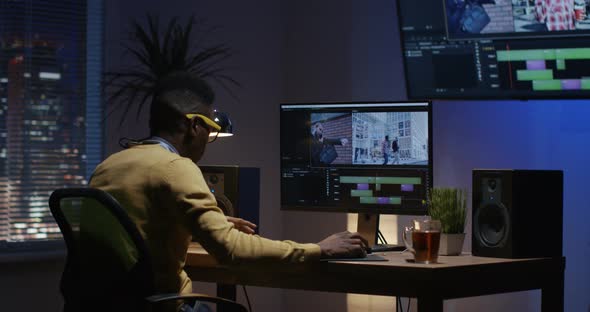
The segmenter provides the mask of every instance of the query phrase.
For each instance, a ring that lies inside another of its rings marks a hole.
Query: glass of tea
[[[412,220],[412,226],[408,227],[406,226],[402,235],[404,243],[408,249],[414,256],[414,261],[417,263],[423,263],[428,264],[437,262],[439,249],[441,226],[441,222],[438,220]],[[411,233],[411,242],[408,241],[408,234]]]

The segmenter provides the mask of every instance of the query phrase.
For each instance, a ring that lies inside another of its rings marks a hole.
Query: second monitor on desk
[[[322,211],[359,213],[358,231],[373,245],[377,244],[378,214],[426,215],[426,196],[432,184],[432,129],[431,106],[429,102],[359,102],[355,103],[328,103],[282,104],[280,113],[281,167],[281,208],[287,210]]]

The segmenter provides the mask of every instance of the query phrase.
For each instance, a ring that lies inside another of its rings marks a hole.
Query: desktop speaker
[[[244,219],[254,223],[258,226],[257,233],[260,227],[259,220],[260,175],[260,168],[232,166],[199,166],[208,185],[211,191],[215,196],[219,208],[223,210],[224,214]]]
[[[472,255],[477,256],[508,258],[551,257],[560,257],[562,253],[563,225],[563,172],[554,170],[493,170],[477,169],[472,172],[473,177],[472,234]]]

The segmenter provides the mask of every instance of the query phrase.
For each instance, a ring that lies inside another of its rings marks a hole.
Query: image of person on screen
[[[491,23],[491,19],[482,4],[495,4],[495,0],[445,0],[445,7],[446,11],[448,32],[452,34],[479,34],[487,25]]]
[[[345,146],[349,143],[347,138],[326,138],[324,135],[324,125],[320,122],[316,122],[318,123],[313,124],[311,128],[312,139],[311,146],[311,162],[313,166],[329,165],[339,156],[334,146],[336,145]]]
[[[382,142],[381,147],[382,154],[384,159],[383,165],[385,165],[388,163],[389,159],[390,150],[391,146],[391,142],[389,141],[389,137],[387,134]]]
[[[447,22],[448,32],[454,34],[458,33],[462,33],[461,20],[465,11],[466,4],[464,0],[445,0],[446,8]]]
[[[399,148],[398,139],[399,138],[395,137],[392,142],[391,146],[393,159],[393,164],[399,164],[400,159],[399,156]]]
[[[548,31],[552,31],[575,30],[575,25],[574,0],[535,0],[535,9],[536,17],[539,22],[544,23]]]

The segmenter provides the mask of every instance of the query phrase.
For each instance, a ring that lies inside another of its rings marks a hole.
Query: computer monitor
[[[408,99],[479,99],[588,98],[590,91],[590,18],[587,13],[590,9],[590,0],[572,0],[560,2],[558,6],[551,1],[508,0],[398,0],[398,16],[400,25]]]
[[[432,185],[432,130],[431,105],[428,101],[418,102],[397,102],[318,103],[296,104],[280,104],[281,208],[285,210],[344,212],[358,213],[362,215],[359,220],[371,219],[371,223],[378,222],[378,214],[398,214],[423,215],[427,213],[426,202],[428,190]]]

